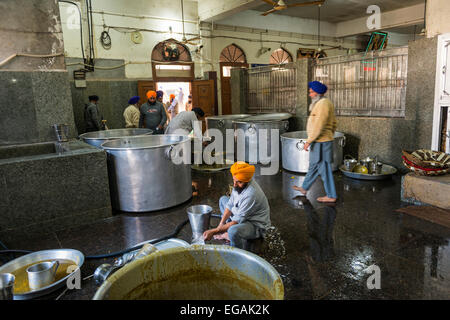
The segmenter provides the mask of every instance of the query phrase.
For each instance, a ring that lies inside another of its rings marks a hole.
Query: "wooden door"
[[[146,94],[149,90],[156,91],[156,86],[154,81],[138,81],[138,94],[140,98],[139,106],[140,105],[141,105],[144,103],[148,101]]]
[[[221,86],[221,93],[222,113],[223,115],[232,114],[231,101],[231,76],[229,72],[230,68],[235,67],[248,68],[248,64],[242,63],[224,62],[220,62]]]
[[[192,89],[193,107],[198,107],[202,109],[205,114],[205,118],[209,116],[213,116],[214,114],[215,99],[214,90],[214,80],[197,80],[192,82]],[[204,119],[203,122],[203,133],[206,129],[206,124]]]

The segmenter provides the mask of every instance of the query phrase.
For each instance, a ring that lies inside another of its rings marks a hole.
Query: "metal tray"
[[[366,174],[358,173],[347,171],[343,165],[339,166],[340,171],[346,176],[354,179],[365,180],[381,180],[389,178],[398,171],[395,167],[385,164],[383,164],[382,170],[382,174]]]
[[[63,278],[52,284],[46,287],[31,291],[26,293],[14,295],[14,300],[26,300],[42,296],[54,291],[66,285],[66,282],[69,277],[80,269],[84,262],[84,256],[80,251],[72,249],[56,249],[52,250],[47,250],[34,252],[23,256],[13,260],[0,267],[0,273],[11,273],[27,265],[33,264],[45,260],[53,260],[64,259],[73,261],[77,264],[78,268]]]

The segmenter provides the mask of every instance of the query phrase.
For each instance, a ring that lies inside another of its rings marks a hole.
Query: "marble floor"
[[[395,212],[399,207],[408,206],[400,201],[400,175],[385,181],[365,181],[353,180],[336,173],[335,177],[339,198],[337,205],[318,204],[314,199],[323,194],[322,181],[316,181],[308,195],[308,200],[298,197],[292,186],[300,184],[305,176],[281,170],[275,176],[263,176],[259,167],[255,179],[261,186],[269,200],[273,227],[265,244],[258,253],[275,267],[283,279],[286,299],[450,299],[450,229],[410,216]],[[38,250],[60,248],[73,248],[81,251],[87,256],[119,251],[149,239],[154,239],[170,233],[187,218],[186,208],[194,204],[208,204],[218,211],[218,200],[227,190],[233,179],[228,170],[212,173],[193,171],[193,180],[199,183],[199,195],[177,207],[157,212],[134,214],[116,212],[114,216],[88,225],[46,235],[36,239],[21,238],[4,245],[11,249]],[[83,281],[81,290],[57,291],[38,299],[92,299],[98,287],[91,276],[97,266],[114,259],[86,260],[82,268]],[[371,275],[366,269],[374,265],[379,267],[381,276],[381,288],[370,290],[367,286],[368,279]],[[191,230],[188,223],[177,236],[181,239],[191,242]],[[12,255],[1,255],[0,264],[12,259]]]

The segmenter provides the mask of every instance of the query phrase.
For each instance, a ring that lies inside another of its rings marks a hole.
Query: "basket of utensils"
[[[403,156],[402,157],[404,166],[414,173],[418,175],[427,176],[435,176],[444,175],[450,172],[450,155],[443,152],[434,151],[430,150],[421,149],[413,152],[408,151],[404,150],[402,152]]]

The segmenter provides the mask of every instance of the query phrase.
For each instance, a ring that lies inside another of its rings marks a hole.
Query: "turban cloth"
[[[242,182],[249,182],[252,178],[255,172],[255,167],[244,162],[235,162],[230,169],[231,174],[239,181]]]
[[[170,94],[170,100],[174,99],[175,97],[175,95],[174,94]]]
[[[133,105],[137,103],[138,101],[139,103],[140,98],[139,96],[135,96],[131,98],[130,98],[128,102],[130,105]]]
[[[196,107],[192,109],[192,111],[199,115],[201,117],[203,117],[205,114],[203,110],[200,108]]]
[[[156,92],[154,91],[148,91],[147,94],[146,93],[148,99],[150,99],[152,97],[156,98]]]
[[[314,82],[309,82],[309,88],[310,88],[314,91],[319,94],[325,94],[327,91],[327,86],[318,81],[312,81]]]
[[[156,97],[157,99],[163,97],[164,93],[163,91],[159,90],[160,91],[156,91]]]

